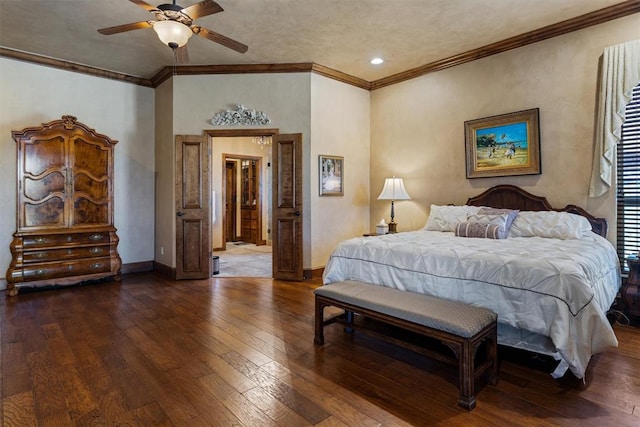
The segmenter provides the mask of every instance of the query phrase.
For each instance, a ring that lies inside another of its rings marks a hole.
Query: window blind
[[[640,84],[633,89],[631,101],[627,104],[625,112],[625,120],[622,126],[620,141],[617,148],[617,249],[623,268],[627,268],[624,259],[640,251]]]

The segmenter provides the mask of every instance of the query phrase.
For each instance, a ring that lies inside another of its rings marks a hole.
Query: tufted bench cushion
[[[332,306],[344,309],[347,324],[353,326],[353,313],[358,313],[364,316],[398,326],[441,341],[453,350],[458,360],[460,383],[459,405],[469,410],[475,408],[474,382],[476,377],[482,373],[487,371],[490,384],[497,384],[498,371],[497,364],[497,315],[490,310],[440,298],[357,281],[342,281],[315,288],[315,342],[320,345],[324,343],[323,326],[333,323],[336,319],[324,320],[324,307]],[[482,343],[486,343],[486,360],[477,367],[475,360],[476,351]]]
[[[487,308],[475,307],[462,303],[421,294],[403,291],[383,286],[367,284],[355,281],[344,281],[323,286],[315,290],[315,294],[335,299],[352,304],[394,317],[467,338],[473,337],[489,324],[497,321],[497,314]]]

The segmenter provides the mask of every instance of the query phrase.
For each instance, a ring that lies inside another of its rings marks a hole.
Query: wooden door
[[[113,151],[111,146],[105,144],[98,140],[93,140],[86,135],[79,133],[71,137],[69,141],[69,155],[70,173],[69,182],[71,202],[70,207],[72,214],[70,218],[70,226],[75,228],[99,226],[107,226],[113,223],[112,217],[112,182],[111,178],[113,169]]]
[[[237,161],[225,161],[225,226],[226,234],[223,245],[228,241],[237,241],[237,222],[236,218],[237,214]]]
[[[202,136],[196,135],[176,135],[176,142],[176,253],[176,279],[203,279],[211,276],[210,195],[210,157],[207,140]]]
[[[241,162],[241,240],[248,243],[259,245],[262,239],[262,223],[261,219],[262,215],[261,188],[260,178],[261,174],[261,163],[259,158],[249,157],[242,157]]]
[[[273,197],[272,201],[273,211],[272,229],[273,233],[273,278],[284,280],[303,280],[303,249],[302,234],[303,229],[302,158],[302,134],[283,134],[281,135],[274,135],[272,152],[273,164]]]
[[[70,192],[69,183],[70,169],[68,165],[68,138],[63,131],[34,133],[37,129],[27,129],[23,132],[13,132],[13,136],[17,143],[17,160],[18,198],[17,224],[19,231],[57,230],[69,227],[70,209],[68,198]]]

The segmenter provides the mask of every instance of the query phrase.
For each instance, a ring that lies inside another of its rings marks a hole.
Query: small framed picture
[[[466,178],[498,177],[537,174],[541,174],[539,119],[539,111],[538,108],[473,120],[465,122],[466,172]]]
[[[343,177],[344,169],[344,158],[339,156],[319,155],[319,192],[320,196],[344,196],[344,181]]]

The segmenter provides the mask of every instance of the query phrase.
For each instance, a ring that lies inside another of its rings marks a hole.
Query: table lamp
[[[405,189],[402,178],[394,177],[390,178],[386,178],[382,191],[377,199],[380,200],[391,200],[391,221],[389,224],[389,233],[393,233],[397,232],[397,225],[394,221],[394,200],[409,200],[411,199]]]

